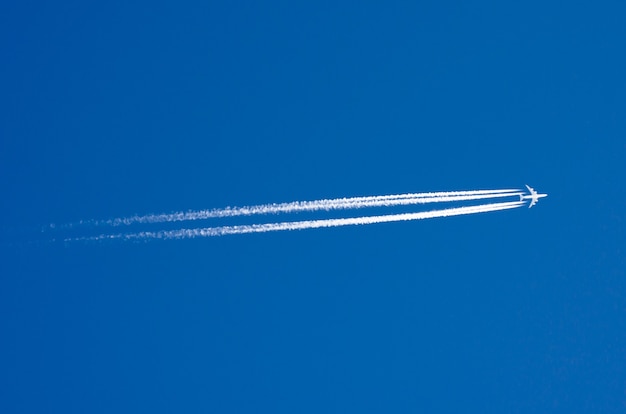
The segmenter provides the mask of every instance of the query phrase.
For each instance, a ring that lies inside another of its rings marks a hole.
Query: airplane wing
[[[535,190],[529,186],[527,185],[525,185],[531,194],[535,193]]]

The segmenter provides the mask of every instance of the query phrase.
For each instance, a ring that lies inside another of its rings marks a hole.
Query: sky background
[[[338,412],[623,413],[626,408],[626,98],[626,5],[620,1],[588,2],[395,2],[185,2],[129,1],[104,3],[19,1],[0,5],[0,360],[0,413],[213,412]],[[521,188],[525,183],[551,195],[530,209],[412,222],[176,241],[83,243],[14,243],[45,238],[38,230],[49,224],[183,210],[351,196],[490,188]]]

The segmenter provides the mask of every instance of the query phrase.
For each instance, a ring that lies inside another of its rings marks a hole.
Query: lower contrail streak
[[[106,220],[95,220],[82,222],[77,225],[110,226],[119,226],[137,224],[148,224],[200,220],[229,217],[301,212],[310,211],[326,211],[344,209],[356,209],[370,207],[386,207],[421,204],[476,200],[517,196],[524,194],[518,189],[503,189],[501,190],[481,190],[417,193],[411,193],[392,195],[358,197],[304,201],[285,203],[238,207],[231,207],[220,209],[205,210],[160,214],[138,215],[129,217]],[[62,227],[74,227],[78,224],[70,224]]]
[[[92,241],[118,239],[133,240],[166,239],[187,239],[201,237],[210,237],[239,234],[258,233],[292,230],[297,230],[383,223],[405,221],[483,213],[517,208],[525,204],[523,201],[495,203],[481,205],[452,208],[422,212],[348,218],[343,218],[273,223],[215,227],[192,229],[183,229],[153,232],[144,232],[108,235],[73,239],[66,239],[66,241]]]

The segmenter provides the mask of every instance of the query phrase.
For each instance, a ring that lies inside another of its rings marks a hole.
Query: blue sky
[[[2,247],[0,270],[0,411],[5,412],[516,412],[623,412],[626,404],[625,172],[626,8],[622,2],[583,3],[537,2],[514,5],[497,2],[394,2],[389,4],[320,2],[310,5],[287,2],[111,2],[102,4],[25,2],[0,5],[0,172]],[[39,238],[38,230],[44,225],[149,213],[350,196],[487,188],[522,187],[525,183],[551,195],[532,209],[404,223],[164,242],[9,245],[15,239]]]

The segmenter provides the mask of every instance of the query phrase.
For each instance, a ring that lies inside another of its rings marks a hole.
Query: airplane
[[[530,199],[531,201],[529,205],[529,209],[537,203],[539,198],[547,197],[547,194],[539,194],[532,188],[527,185],[526,186],[530,193],[529,195],[520,195],[520,201],[527,199]]]

